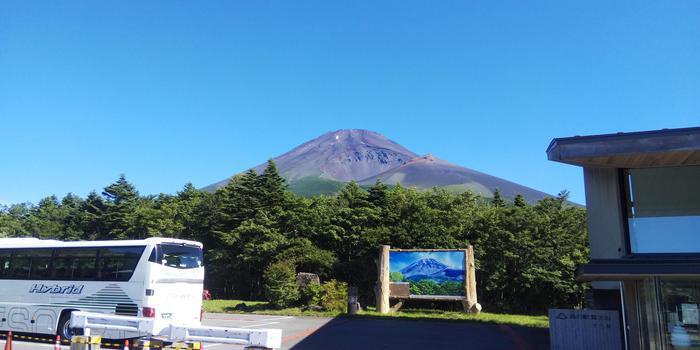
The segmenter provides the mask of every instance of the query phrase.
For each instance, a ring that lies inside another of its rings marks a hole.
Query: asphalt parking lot
[[[233,314],[206,314],[203,321],[204,325],[244,328],[278,328],[283,330],[283,349],[300,350],[338,350],[375,349],[380,350],[399,349],[403,350],[446,349],[501,349],[536,350],[549,348],[548,330],[513,326],[427,320],[379,319],[367,318],[328,318]],[[15,341],[13,350],[53,350],[53,345],[34,342]],[[223,350],[242,349],[239,345],[204,343],[204,350]],[[61,349],[70,349],[67,345]]]
[[[205,314],[203,324],[212,326],[225,327],[248,328],[279,328],[283,329],[283,349],[290,349],[301,340],[331,320],[330,318],[301,317],[258,315],[226,314]],[[13,350],[27,350],[44,349],[42,350],[54,349],[54,345],[35,341],[21,341],[15,340],[13,343]],[[241,349],[242,347],[237,345],[214,343],[204,343],[204,349],[209,350],[226,350]],[[69,346],[62,346],[61,349],[69,349]],[[4,341],[0,341],[0,345],[4,346]],[[43,338],[48,338],[48,336],[40,336]]]

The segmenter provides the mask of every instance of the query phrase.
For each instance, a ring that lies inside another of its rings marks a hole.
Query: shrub
[[[287,262],[277,262],[268,266],[265,271],[263,277],[263,285],[266,298],[274,308],[285,308],[290,306],[299,299],[299,291],[296,282],[296,275],[295,266]]]
[[[346,283],[333,280],[323,283],[322,288],[323,290],[320,299],[320,305],[327,311],[346,312],[348,297],[348,288]]]
[[[407,282],[407,280],[403,275],[401,272],[396,271],[394,272],[390,272],[390,281],[393,282]]]
[[[300,290],[301,298],[302,303],[307,306],[320,305],[324,290],[323,285],[315,283],[310,283]]]

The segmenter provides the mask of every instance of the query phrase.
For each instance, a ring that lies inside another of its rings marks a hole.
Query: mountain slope
[[[329,132],[299,146],[284,154],[273,159],[277,166],[280,173],[292,186],[297,181],[304,179],[308,187],[313,188],[316,184],[308,185],[316,178],[341,182],[363,179],[388,170],[403,164],[418,155],[378,133],[366,130],[352,129]],[[204,188],[209,190],[225,186],[229,178]],[[264,163],[253,168],[259,173],[263,171],[266,165]],[[320,181],[323,188],[324,182]]]
[[[403,186],[410,187],[425,188],[440,187],[457,192],[469,190],[485,197],[493,197],[493,190],[498,189],[504,197],[512,199],[518,194],[522,194],[530,203],[551,196],[547,194],[497,177],[459,166],[437,158],[431,155],[417,157],[402,165],[360,181],[360,185],[371,185],[379,178],[384,183],[394,185],[399,183]]]
[[[447,269],[448,266],[434,259],[430,258],[425,258],[414,262],[411,264],[405,267],[400,271],[404,277],[408,278],[412,277],[416,275],[430,275],[441,272]]]
[[[293,149],[273,159],[281,175],[287,180],[290,190],[300,195],[306,196],[337,193],[348,181],[358,181],[361,186],[372,186],[378,177],[385,183],[392,185],[399,183],[408,187],[427,188],[440,187],[456,193],[470,190],[485,197],[492,197],[495,189],[499,189],[503,197],[512,199],[518,194],[522,194],[528,202],[533,202],[549,196],[542,192],[496,177],[450,163],[429,155],[421,157],[379,133],[357,129],[328,132]],[[212,191],[226,185],[229,178],[203,188]],[[259,173],[263,173],[266,162],[253,168]]]

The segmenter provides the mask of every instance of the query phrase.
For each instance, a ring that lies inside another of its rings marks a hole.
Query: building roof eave
[[[652,131],[558,138],[553,139],[547,149],[548,160],[587,167],[641,168],[646,167],[673,166],[700,165],[700,127],[673,129],[665,129]]]

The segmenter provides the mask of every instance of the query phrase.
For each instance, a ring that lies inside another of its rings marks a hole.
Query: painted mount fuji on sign
[[[413,263],[400,271],[406,279],[410,281],[431,280],[438,283],[442,283],[446,281],[464,281],[465,270],[456,268],[451,268],[444,264],[432,258],[424,258]]]

